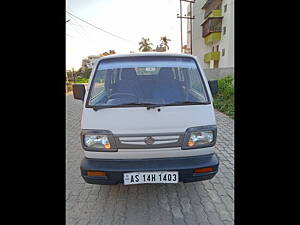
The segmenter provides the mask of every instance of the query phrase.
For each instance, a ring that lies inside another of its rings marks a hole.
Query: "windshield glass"
[[[138,57],[116,58],[108,59],[100,61],[95,73],[91,86],[88,102],[89,106],[112,106],[131,104],[136,105],[141,104],[184,104],[188,102],[197,103],[207,103],[208,99],[206,94],[201,76],[195,62],[192,58],[180,57],[168,57],[164,56],[160,57],[156,56],[154,57],[150,56],[144,57],[140,56]]]

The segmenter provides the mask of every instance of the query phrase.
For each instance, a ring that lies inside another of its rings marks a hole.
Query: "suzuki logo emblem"
[[[155,142],[154,138],[150,137],[146,137],[144,140],[144,141],[147,145],[151,145]]]

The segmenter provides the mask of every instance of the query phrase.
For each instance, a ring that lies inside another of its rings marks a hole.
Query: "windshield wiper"
[[[113,108],[131,106],[142,106],[147,107],[147,110],[156,108],[164,106],[169,106],[186,105],[205,105],[210,103],[208,102],[202,102],[184,101],[178,101],[180,102],[175,102],[166,104],[162,104],[146,103],[138,103],[134,102],[121,104],[115,105],[106,105],[94,106],[92,107],[94,111],[96,111],[100,109],[109,108]]]
[[[149,107],[150,105],[154,105],[156,104],[148,103],[142,103],[130,102],[132,103],[127,103],[115,105],[104,105],[94,106],[92,107],[94,111],[96,111],[100,109],[109,108],[125,107],[126,106],[142,106]]]
[[[177,101],[179,102],[175,102],[166,104],[152,104],[147,107],[147,109],[155,108],[163,106],[171,106],[186,105],[206,105],[210,103],[208,102],[202,102],[186,101]]]
[[[175,102],[170,104],[175,104],[178,105],[176,104],[191,105],[206,105],[211,103],[209,102],[202,102],[188,101],[178,101],[180,102]]]

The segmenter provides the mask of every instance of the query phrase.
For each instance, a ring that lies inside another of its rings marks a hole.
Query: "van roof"
[[[115,54],[101,57],[96,61],[99,61],[103,59],[114,58],[131,57],[148,56],[171,56],[195,58],[195,56],[188,54],[174,53],[156,52],[140,52],[142,53],[137,53],[119,54]]]

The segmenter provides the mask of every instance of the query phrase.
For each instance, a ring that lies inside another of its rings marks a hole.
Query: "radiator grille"
[[[150,134],[136,135],[132,134],[128,135],[117,135],[115,136],[117,147],[118,148],[125,148],[123,149],[130,148],[157,148],[180,147],[182,143],[183,135],[184,134],[178,133],[176,134]]]

